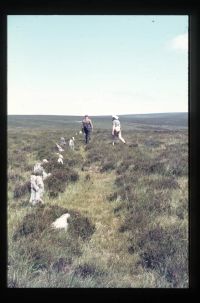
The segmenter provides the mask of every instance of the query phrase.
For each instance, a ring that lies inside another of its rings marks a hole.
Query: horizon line
[[[7,116],[72,116],[83,117],[86,115],[70,114],[65,114],[67,115],[59,114],[7,114]],[[177,112],[177,111],[175,112],[159,112],[149,113],[145,113],[123,114],[116,114],[119,116],[123,116],[140,115],[147,115],[164,114],[169,114],[186,113],[190,113],[187,111],[183,111]],[[87,116],[100,117],[104,116],[106,117],[111,116],[113,115],[107,114],[96,114],[94,115],[92,114]]]

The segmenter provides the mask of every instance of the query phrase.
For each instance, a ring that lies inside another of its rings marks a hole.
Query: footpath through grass
[[[103,286],[104,287],[135,287],[135,282],[130,274],[130,268],[134,267],[135,260],[137,262],[137,257],[129,254],[127,248],[127,239],[125,233],[119,233],[119,229],[122,223],[122,218],[115,216],[112,202],[108,201],[108,197],[113,194],[113,190],[115,178],[115,174],[113,171],[102,173],[97,166],[92,165],[88,170],[80,173],[80,181],[74,185],[70,185],[63,194],[59,202],[59,205],[74,209],[78,209],[80,213],[90,218],[95,225],[96,229],[92,236],[90,241],[83,245],[82,249],[83,253],[80,257],[75,259],[74,266],[78,266],[88,264],[95,266],[109,273]],[[85,159],[86,153],[82,147],[81,152],[82,155]],[[115,204],[116,207],[117,202]]]

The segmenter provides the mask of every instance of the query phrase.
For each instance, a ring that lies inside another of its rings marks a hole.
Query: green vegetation
[[[186,114],[168,114],[149,116],[122,116],[123,137],[129,142],[126,146],[120,142],[112,147],[110,117],[98,117],[93,119],[95,127],[91,143],[85,147],[83,137],[78,132],[80,128],[78,122],[81,117],[64,117],[38,116],[8,117],[8,164],[7,168],[8,188],[7,216],[8,220],[8,288],[79,288],[113,287],[132,288],[188,288],[188,132],[185,121]],[[47,173],[51,172],[51,176],[44,181],[45,190],[44,205],[31,206],[29,202],[30,194],[30,177],[34,164],[45,158],[50,162],[43,165]],[[71,151],[67,145],[63,153],[64,165],[57,163],[56,148],[55,144],[63,135],[67,141],[71,136],[75,136],[75,151]],[[68,231],[51,229],[52,222],[66,212],[70,213]]]

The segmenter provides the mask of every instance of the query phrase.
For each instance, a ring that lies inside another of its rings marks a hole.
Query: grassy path
[[[115,276],[115,280],[118,274],[122,284],[127,286],[124,287],[133,287],[132,282],[132,277],[130,274],[130,269],[134,267],[134,265],[137,260],[137,256],[128,254],[126,233],[120,233],[118,230],[122,223],[122,218],[116,217],[113,210],[114,206],[119,202],[114,201],[109,203],[108,196],[113,193],[113,189],[115,178],[115,172],[109,172],[101,173],[94,169],[90,169],[89,171],[83,171],[79,172],[80,176],[80,180],[74,185],[69,185],[66,191],[60,199],[60,206],[68,207],[70,209],[78,210],[84,215],[88,216],[96,226],[96,229],[90,241],[83,245],[83,255],[75,261],[76,265],[87,263],[96,265]],[[86,180],[86,175],[90,175],[90,179]]]

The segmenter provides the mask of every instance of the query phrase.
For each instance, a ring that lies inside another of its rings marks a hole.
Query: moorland
[[[7,228],[8,248],[7,281],[8,288],[188,288],[188,267],[188,122],[186,113],[171,113],[167,114],[131,115],[120,116],[123,137],[127,140],[126,146],[119,141],[113,147],[111,133],[111,116],[92,117],[94,128],[90,144],[85,145],[83,134],[79,133],[81,126],[80,122],[83,117],[75,116],[8,116],[7,139]],[[45,171],[52,175],[45,180],[44,204],[32,206],[29,202],[30,196],[30,175],[36,162],[45,158],[50,162],[44,164]],[[71,150],[67,144],[64,148],[63,157],[63,165],[57,162],[56,145],[62,136],[68,141],[71,136],[75,136],[75,151]],[[51,223],[65,212],[70,212],[68,231],[51,229]]]

